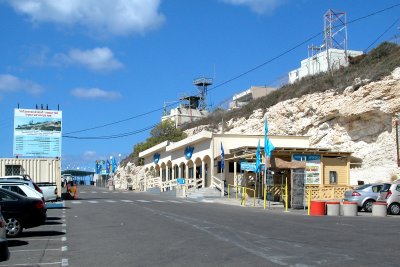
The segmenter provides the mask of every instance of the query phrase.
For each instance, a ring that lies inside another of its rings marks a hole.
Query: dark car
[[[16,193],[0,188],[0,201],[1,211],[6,222],[6,231],[7,237],[16,237],[21,233],[23,229],[30,228],[38,226],[43,225],[46,219],[46,211],[44,202],[40,199],[32,198],[25,197]]]
[[[9,259],[10,255],[9,249],[8,246],[8,242],[6,236],[6,223],[1,213],[0,214],[0,262],[2,261],[6,261]]]

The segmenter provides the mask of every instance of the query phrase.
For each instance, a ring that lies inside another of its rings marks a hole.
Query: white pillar
[[[205,163],[206,162],[202,161],[202,170],[201,174],[202,172],[202,178],[201,176],[202,180],[202,188],[205,188],[205,171],[206,173],[205,167]]]

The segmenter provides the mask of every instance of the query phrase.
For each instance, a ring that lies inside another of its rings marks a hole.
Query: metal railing
[[[236,199],[238,199],[238,192],[240,191],[241,193],[241,205],[244,206],[245,206],[246,202],[246,199],[247,191],[249,191],[253,192],[253,196],[256,196],[255,195],[255,190],[244,186],[238,185],[234,185],[228,184],[228,199],[230,199],[230,194],[231,188],[236,188],[235,192],[236,194]],[[256,198],[254,197],[253,198],[253,206],[255,206],[255,202]],[[240,190],[239,189],[240,187]]]

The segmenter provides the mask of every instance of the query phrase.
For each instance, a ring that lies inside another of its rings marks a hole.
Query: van
[[[389,214],[396,215],[400,215],[400,181],[397,181],[393,183],[385,183],[382,188],[378,197],[377,201],[382,201],[387,203],[388,211]]]

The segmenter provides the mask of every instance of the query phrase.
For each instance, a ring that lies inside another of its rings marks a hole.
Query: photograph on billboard
[[[305,175],[305,179],[304,183],[307,185],[319,185],[321,181],[321,157],[320,155],[308,154],[296,154],[292,155],[292,160],[297,161],[306,161]]]
[[[14,135],[13,152],[14,156],[50,157],[61,157],[62,125],[62,112],[57,110],[46,110],[24,109],[15,109],[14,118]]]

